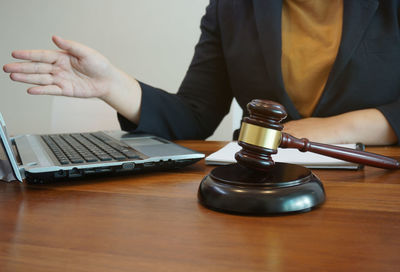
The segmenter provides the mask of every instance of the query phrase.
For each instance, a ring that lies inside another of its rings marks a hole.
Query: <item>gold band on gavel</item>
[[[240,131],[239,140],[240,141],[257,146],[270,149],[276,150],[280,144],[281,140],[281,131],[276,130],[259,126],[244,122],[242,122],[242,126]]]

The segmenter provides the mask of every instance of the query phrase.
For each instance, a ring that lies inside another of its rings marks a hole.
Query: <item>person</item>
[[[122,129],[150,133],[170,139],[204,139],[212,134],[224,116],[228,113],[232,99],[236,98],[246,114],[246,104],[255,98],[277,101],[286,107],[288,114],[283,130],[297,137],[305,137],[313,141],[328,143],[348,143],[361,142],[374,145],[389,145],[399,143],[400,129],[400,49],[399,28],[400,0],[310,1],[288,0],[276,1],[254,0],[211,0],[201,21],[201,37],[196,47],[193,59],[177,94],[172,94],[138,81],[111,64],[109,60],[96,51],[77,42],[53,36],[52,40],[62,51],[34,50],[13,51],[12,56],[25,62],[5,64],[3,68],[13,80],[38,85],[27,89],[30,95],[59,95],[84,98],[95,97],[101,99],[116,109]]]

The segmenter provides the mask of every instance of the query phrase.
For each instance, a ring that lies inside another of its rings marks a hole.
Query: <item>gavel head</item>
[[[271,157],[272,154],[276,154],[281,141],[281,132],[284,126],[280,123],[287,117],[286,109],[281,105],[273,101],[256,99],[249,102],[247,106],[250,116],[243,119],[240,133],[238,143],[243,149],[235,154],[235,158],[240,165],[256,170],[262,171],[266,171],[275,164]]]

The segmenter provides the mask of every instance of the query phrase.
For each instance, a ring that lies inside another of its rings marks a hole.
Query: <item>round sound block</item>
[[[202,180],[198,192],[198,197],[201,204],[211,209],[223,212],[256,215],[268,215],[285,213],[304,212],[309,211],[313,208],[323,203],[325,199],[325,194],[323,186],[320,180],[308,169],[302,166],[284,163],[277,163],[266,172],[255,171],[237,164],[221,166],[214,169]]]

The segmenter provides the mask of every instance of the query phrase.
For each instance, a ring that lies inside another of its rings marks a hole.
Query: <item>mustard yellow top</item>
[[[286,91],[301,115],[304,117],[310,117],[321,96],[337,54],[341,38],[342,31],[343,11],[343,0],[284,0],[282,12],[282,55],[281,62],[283,79]]]

